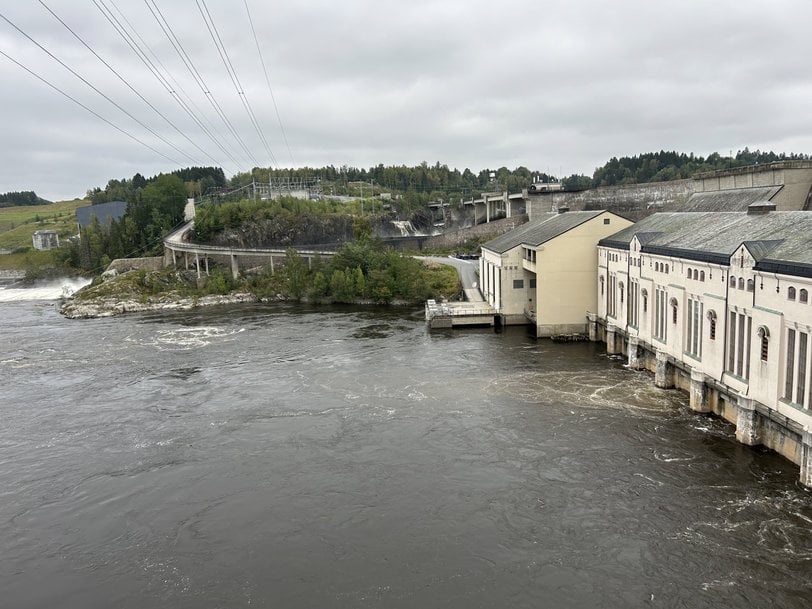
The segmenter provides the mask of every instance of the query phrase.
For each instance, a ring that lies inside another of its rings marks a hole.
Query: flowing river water
[[[799,485],[797,467],[770,452],[738,445],[728,423],[688,412],[686,395],[654,388],[650,374],[627,370],[620,359],[607,358],[602,344],[558,344],[529,337],[523,329],[428,332],[420,310],[369,310],[280,306],[242,306],[92,320],[65,320],[51,301],[5,298],[0,354],[0,606],[12,608],[394,607],[572,607],[809,608],[812,598],[812,493]]]

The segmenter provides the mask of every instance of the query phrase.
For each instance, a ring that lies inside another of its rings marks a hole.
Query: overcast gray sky
[[[192,165],[220,165],[229,176],[257,165],[267,167],[440,163],[463,170],[522,166],[562,176],[592,172],[611,157],[661,150],[724,154],[744,148],[803,153],[812,153],[812,78],[808,55],[812,6],[811,0],[683,0],[675,4],[648,0],[583,1],[367,0],[273,2],[246,0],[32,0],[2,3],[0,13],[135,118],[131,118],[72,74],[6,21],[0,18],[0,50],[114,125],[89,112],[0,54],[0,105],[3,123],[0,168],[0,191],[33,190],[49,200],[74,198],[112,178],[131,178],[137,171],[146,176]],[[160,77],[142,62],[100,10],[105,8],[123,25]],[[200,77],[193,78],[152,13],[161,14]],[[233,84],[209,32],[212,22],[240,85]],[[144,102],[47,10],[47,6],[149,103]]]

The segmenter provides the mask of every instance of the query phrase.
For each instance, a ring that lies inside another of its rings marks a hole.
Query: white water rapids
[[[0,289],[0,302],[10,302],[36,300],[56,300],[61,298],[70,296],[79,289],[89,284],[92,280],[83,278],[63,278],[37,284],[31,287],[21,288],[6,288]]]

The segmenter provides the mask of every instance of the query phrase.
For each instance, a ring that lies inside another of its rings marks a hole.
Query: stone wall
[[[510,218],[505,218],[477,225],[472,227],[459,229],[424,239],[421,249],[455,249],[463,247],[468,240],[475,239],[488,240],[499,236],[528,221],[528,216],[518,216]]]
[[[130,258],[113,260],[105,271],[114,271],[118,274],[133,270],[139,270],[143,269],[149,271],[158,271],[164,269],[164,258],[161,256],[157,257]]]
[[[555,192],[529,196],[528,212],[531,219],[539,214],[557,210],[562,207],[567,207],[572,211],[608,210],[631,220],[636,221],[657,211],[675,211],[688,200],[694,192],[694,181],[689,179],[673,181],[597,188],[578,192]]]

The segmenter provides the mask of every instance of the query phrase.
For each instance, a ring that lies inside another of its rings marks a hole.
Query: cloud
[[[497,5],[480,1],[314,1],[273,5],[247,0],[274,93],[271,97],[243,1],[209,0],[205,2],[241,86],[235,88],[198,9],[203,0],[156,3],[197,73],[191,73],[143,1],[104,0],[121,23],[129,22],[137,33],[135,43],[166,79],[166,87],[128,46],[95,5],[60,0],[44,2],[156,109],[151,109],[38,3],[16,3],[0,12],[161,137],[157,137],[88,88],[8,24],[0,20],[0,49],[142,142],[138,143],[85,110],[0,56],[0,100],[4,121],[0,191],[33,189],[46,198],[72,198],[111,179],[151,174],[193,164],[221,164],[227,173],[273,164],[261,140],[265,136],[278,166],[354,165],[434,163],[475,170],[518,165],[559,174],[589,173],[612,157],[665,149],[706,154],[747,147],[809,153],[812,148],[812,123],[807,107],[811,94],[804,53],[812,4],[801,0],[777,0],[768,8],[755,0],[708,2],[689,0],[675,5],[629,0],[612,3],[508,0]],[[262,129],[259,135],[243,105],[246,99]],[[182,107],[194,108],[194,119]]]

